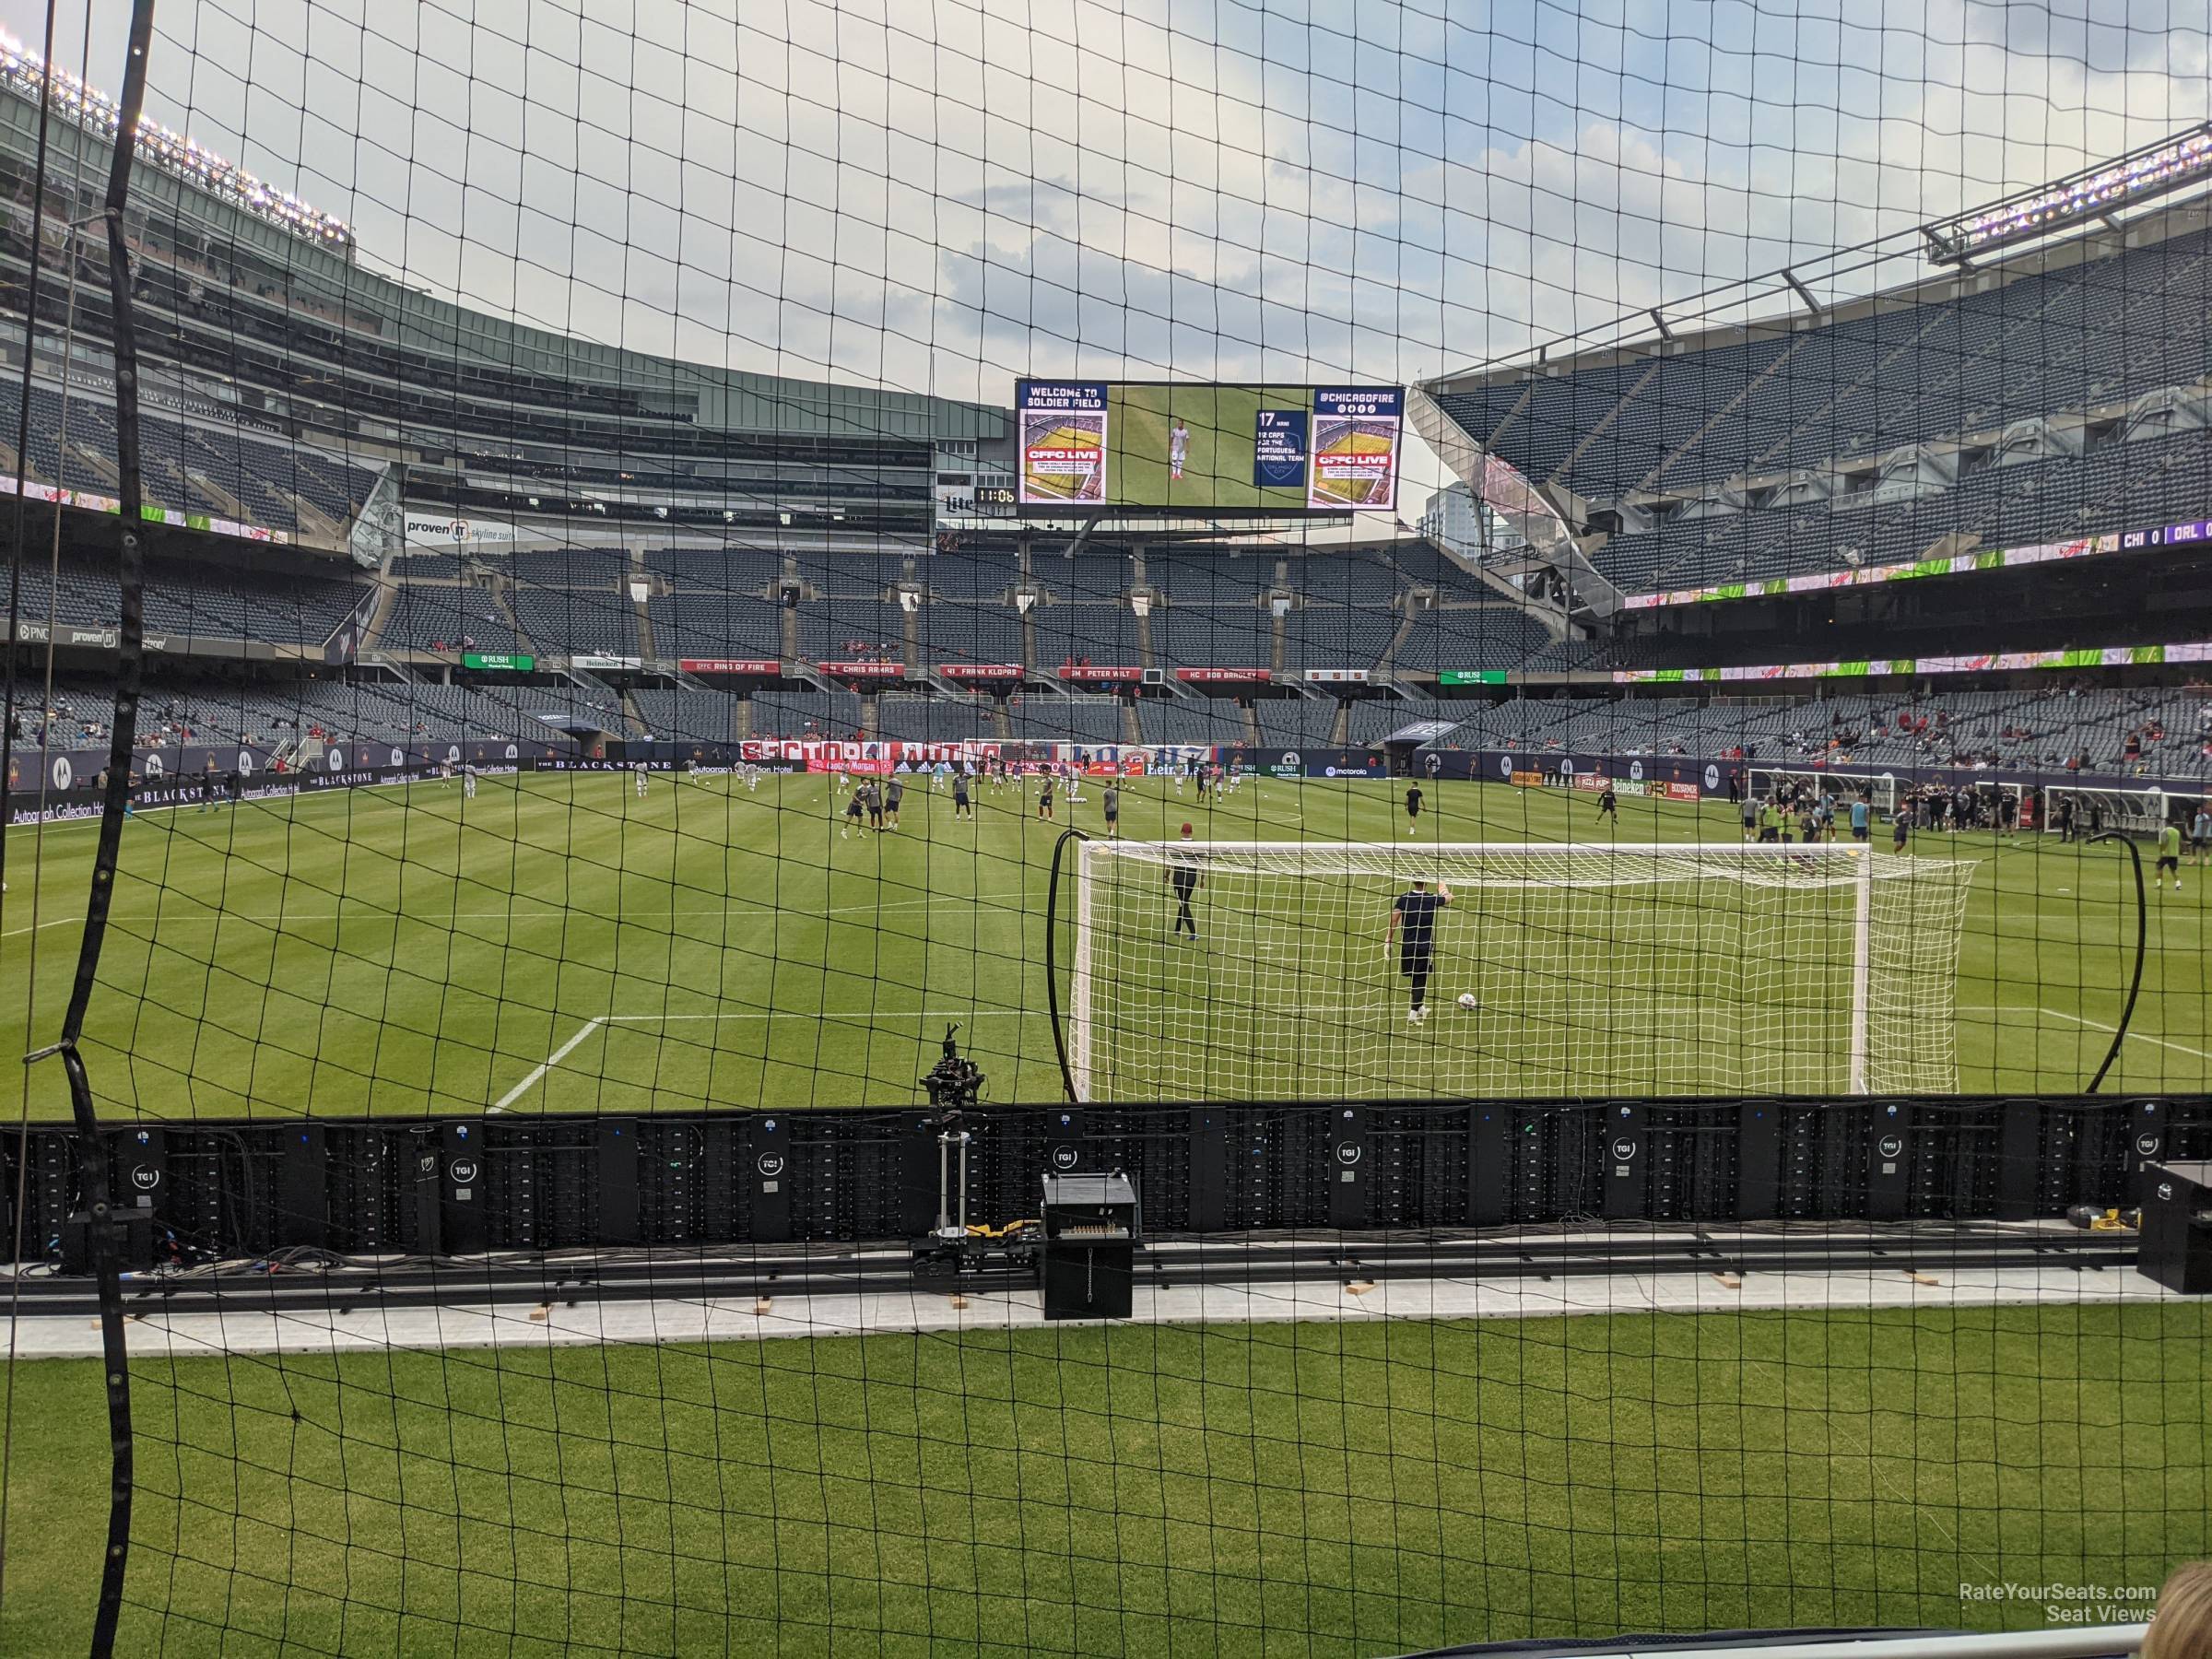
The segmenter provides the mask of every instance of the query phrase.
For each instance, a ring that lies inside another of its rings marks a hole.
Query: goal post
[[[1957,961],[1974,862],[1880,853],[1865,844],[1432,844],[1091,841],[1081,845],[1077,869],[1067,1053],[1078,1100],[1402,1100],[1496,1096],[1889,1093],[1956,1090]],[[1421,880],[1451,891],[1436,919],[1418,1008],[1404,946],[1386,943],[1394,902]]]
[[[1788,783],[1810,788],[1817,794],[1832,792],[1843,800],[1864,795],[1875,811],[1886,815],[1896,812],[1900,797],[1900,779],[1894,771],[1836,771],[1826,769],[1755,766],[1747,769],[1747,782],[1754,799],[1762,800],[1771,797],[1780,784]]]

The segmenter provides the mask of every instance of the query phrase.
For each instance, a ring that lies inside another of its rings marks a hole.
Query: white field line
[[[2127,1034],[2127,1041],[2144,1042],[2177,1051],[2195,1057],[2212,1059],[2212,1051],[2183,1044],[2131,1028]],[[2050,1017],[2065,1019],[2091,1029],[2110,1034],[2119,1030],[2116,1026],[2068,1012],[2037,1005],[2034,1011]],[[2013,1009],[1989,1006],[1959,1009],[1960,1015],[2009,1012]],[[1998,1029],[2005,1029],[2000,1020]]]
[[[680,1014],[640,1014],[592,1017],[580,1029],[488,1110],[492,1113],[504,1112],[602,1026],[612,1024],[712,1021],[771,1021],[781,1019],[806,1019],[818,1022],[851,1019],[918,1019],[956,1018],[970,1022],[988,1018],[1023,1018],[1041,1015],[1044,1010],[993,1009],[890,1010],[874,1008],[853,1010],[773,1010]]]
[[[502,1112],[536,1083],[605,1022],[605,1017],[594,1017],[582,1027],[544,1062],[537,1065],[489,1109],[493,1112]]]

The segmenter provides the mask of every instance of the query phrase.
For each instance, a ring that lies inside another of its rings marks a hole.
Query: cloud
[[[2030,184],[2207,117],[2212,0],[1806,0],[1784,13],[1748,0],[1594,0],[1572,9],[1527,0],[1367,0],[1356,9],[1270,0],[785,0],[773,6],[682,0],[164,0],[151,75],[154,113],[357,224],[364,264],[486,311],[606,343],[752,370],[1002,401],[1016,372],[1395,380],[1499,357],[1799,263],[1837,291],[1914,274],[1912,261],[1822,275],[1822,256]],[[75,65],[89,3],[96,52],[121,41],[124,0],[79,0],[64,7],[61,60]],[[27,39],[43,24],[41,0],[0,0],[0,19]],[[88,78],[113,87],[121,65],[93,61]]]

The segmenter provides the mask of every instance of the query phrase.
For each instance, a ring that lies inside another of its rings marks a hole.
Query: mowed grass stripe
[[[734,1653],[1365,1654],[1543,1634],[1817,1626],[2026,1628],[2044,1622],[2041,1604],[1961,1598],[1962,1584],[2156,1585],[2171,1563],[2208,1553],[2206,1308],[2178,1304],[991,1331],[692,1345],[137,1359],[133,1368],[139,1489],[124,1652],[181,1655],[299,1651],[475,1655]],[[51,1360],[17,1368],[14,1502],[39,1521],[12,1542],[0,1651],[74,1652],[84,1644],[103,1517],[98,1364]]]
[[[577,1048],[537,1090],[549,1110],[911,1102],[942,1031],[923,1030],[914,1010],[967,1018],[963,1037],[991,1077],[990,1099],[1051,1100],[1059,1097],[1042,975],[1045,869],[1061,827],[1100,831],[1094,780],[1086,801],[1036,820],[1034,784],[979,791],[973,824],[953,820],[949,798],[916,779],[899,835],[841,839],[827,779],[766,779],[759,791],[656,777],[641,801],[627,776],[557,773],[486,781],[475,802],[455,786],[358,791],[247,806],[235,812],[146,814],[125,827],[124,870],[94,1004],[87,1055],[104,1110],[164,1115],[477,1111],[497,1102],[591,1019],[731,1012],[758,1018],[636,1024]],[[2132,958],[2135,899],[2125,862],[2112,850],[1990,835],[1918,837],[1915,856],[1977,860],[1960,959],[1959,1053],[1966,1089],[2077,1089],[2096,1069],[2118,1019]],[[1253,779],[1217,804],[1158,779],[1124,788],[1123,831],[1144,839],[1171,839],[1183,820],[1207,838],[1566,841],[1613,832],[1596,823],[1594,797],[1470,783],[1430,787],[1418,835],[1409,839],[1397,784]],[[29,927],[30,831],[16,830],[0,963],[16,993],[0,1012],[0,1032],[20,1053],[52,1039],[75,961],[92,838],[73,826],[44,836],[37,933]],[[2154,896],[2149,968],[2136,1015],[2110,1087],[2136,1090],[2202,1089],[2212,1076],[2203,926],[2207,883]],[[1735,815],[1725,806],[1623,799],[1623,841],[1735,842]],[[59,1070],[32,1072],[33,1112],[66,1114]],[[1653,997],[1695,996],[1696,985],[1653,988]]]

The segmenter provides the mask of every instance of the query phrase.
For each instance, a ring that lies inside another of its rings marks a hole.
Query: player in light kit
[[[636,796],[641,799],[646,798],[648,789],[648,767],[644,761],[633,762],[633,773]]]
[[[1183,477],[1190,447],[1190,431],[1181,417],[1177,417],[1171,429],[1169,441],[1169,454],[1171,480],[1180,481]]]
[[[1426,1019],[1426,988],[1433,968],[1437,913],[1453,900],[1448,885],[1417,877],[1409,890],[1400,895],[1394,904],[1385,936],[1385,960],[1390,959],[1394,945],[1401,974],[1408,979],[1410,996],[1408,1024],[1418,1025]]]
[[[477,796],[478,774],[474,763],[465,763],[463,769],[463,791],[465,799],[473,799]]]
[[[742,777],[748,791],[757,791],[761,771],[757,763],[747,762],[742,766]]]

